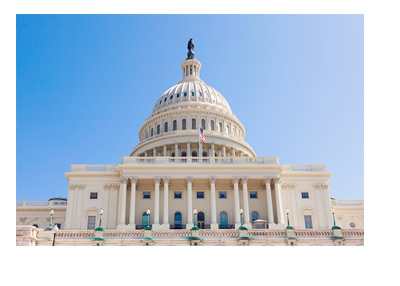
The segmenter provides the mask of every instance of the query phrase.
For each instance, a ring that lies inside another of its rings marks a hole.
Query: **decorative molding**
[[[313,184],[314,191],[315,190],[320,190],[322,185],[320,184]]]
[[[264,177],[263,179],[264,185],[272,183],[271,182],[272,178],[270,177]]]
[[[209,176],[209,183],[211,184],[215,184],[217,178],[215,176],[211,176],[210,178]]]
[[[275,184],[277,184],[281,183],[281,178],[279,177],[274,177],[273,179]]]
[[[192,183],[193,179],[193,177],[186,177],[187,184],[188,183]]]
[[[329,184],[321,184],[321,189],[323,190],[327,190],[329,188]]]
[[[125,177],[121,177],[119,181],[121,185],[122,184],[127,184],[128,180],[129,179]]]
[[[161,177],[153,177],[155,183],[158,184],[160,183]]]
[[[129,177],[129,178],[131,182],[132,183],[137,184],[138,180],[138,178],[136,177]]]
[[[243,176],[242,178],[241,176],[241,183],[243,184],[247,184],[248,180],[248,177]]]
[[[239,184],[240,178],[241,177],[234,176],[236,177],[232,177],[232,183],[235,184]]]
[[[170,181],[170,177],[163,177],[163,183],[165,184],[169,184]]]

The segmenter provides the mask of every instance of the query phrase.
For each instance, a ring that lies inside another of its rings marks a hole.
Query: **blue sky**
[[[17,15],[17,84],[16,110],[17,119],[17,200],[44,200],[56,196],[66,197],[68,182],[64,174],[72,164],[118,164],[123,156],[127,156],[138,142],[138,130],[150,114],[157,99],[166,90],[180,81],[182,75],[180,64],[186,57],[186,45],[190,37],[194,40],[196,57],[202,64],[201,77],[206,83],[215,88],[227,99],[234,113],[246,128],[246,140],[259,156],[278,156],[281,164],[325,164],[333,174],[330,180],[331,195],[338,199],[364,199],[364,193],[364,88],[363,15],[44,15]]]

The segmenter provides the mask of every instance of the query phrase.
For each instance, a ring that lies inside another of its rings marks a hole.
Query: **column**
[[[332,211],[332,207],[329,190],[329,184],[322,184],[321,186],[323,198],[325,199],[325,213],[327,217],[327,223],[329,228],[331,228],[333,225],[333,217],[331,213]]]
[[[110,184],[105,184],[104,186],[104,190],[103,207],[103,211],[104,213],[102,217],[102,223],[104,228],[108,228],[109,207],[109,196],[111,189],[112,185]]]
[[[201,159],[203,152],[203,146],[202,142],[199,142],[199,153],[198,157],[200,157]]]
[[[168,201],[169,197],[169,185],[170,177],[165,177],[163,178],[164,188],[164,198],[163,217],[163,229],[169,229],[169,205]]]
[[[242,150],[240,152],[240,157],[244,157],[244,154]]]
[[[270,225],[274,224],[273,205],[272,200],[271,187],[270,182],[271,184],[271,178],[267,177],[265,177],[264,180],[265,186],[266,184],[266,193],[267,203],[268,221],[269,225]]]
[[[226,147],[224,144],[222,147],[223,157],[226,157]]]
[[[66,216],[65,223],[65,229],[72,229],[72,219],[74,215],[73,210],[73,205],[74,207],[73,201],[74,203],[74,197],[75,193],[76,185],[69,185],[68,190],[68,200],[69,204],[67,204]]]
[[[127,178],[121,178],[120,181],[119,200],[119,223],[118,228],[124,227],[125,225],[126,205],[126,196],[127,182]]]
[[[156,148],[153,148],[153,157],[156,157]]]
[[[192,205],[192,185],[193,177],[186,177],[187,185],[187,214],[186,229],[191,229],[193,226],[193,221],[192,214],[193,210]]]
[[[131,192],[130,209],[130,213],[129,222],[130,228],[135,229],[136,225],[135,224],[135,216],[136,208],[135,204],[136,200],[136,193],[137,177],[132,177],[130,178],[131,184]]]
[[[79,202],[77,211],[76,216],[77,214],[77,223],[78,229],[86,229],[86,227],[83,222],[84,221],[83,214],[83,206],[84,194],[85,184],[80,184],[79,186],[78,184],[79,195],[78,199]]]
[[[284,225],[283,215],[282,210],[282,203],[280,185],[280,178],[274,178],[275,190],[276,204],[277,212],[277,216],[278,224],[282,224],[283,227]]]
[[[234,206],[235,226],[236,229],[240,226],[241,222],[240,221],[240,210],[239,191],[239,186],[238,188],[239,181],[239,177],[233,177],[232,180],[234,188]]]
[[[319,225],[315,224],[315,227],[324,228],[329,226],[323,222],[325,222],[325,211],[323,205],[324,204],[323,195],[321,189],[321,184],[314,184],[313,186],[314,188],[315,196],[317,204],[317,216],[313,216],[314,221],[317,217],[318,219],[318,224]],[[314,227],[314,223],[313,221],[313,225]]]
[[[148,156],[147,149],[144,154],[145,158],[146,157]]]
[[[209,177],[210,189],[210,197],[211,223],[210,228],[213,229],[218,229],[218,226],[216,212],[216,194],[215,187],[216,177]]]
[[[232,148],[232,157],[235,157],[236,153],[235,155],[235,150],[236,149]]]
[[[166,157],[167,155],[167,147],[165,144],[163,147],[163,156]]]
[[[191,143],[187,142],[187,157],[191,157],[190,148],[190,144]]]
[[[215,155],[215,147],[214,143],[211,143],[211,156],[208,157],[214,157]]]
[[[152,224],[152,228],[156,230],[159,226],[160,225],[159,220],[160,215],[159,214],[159,196],[160,190],[159,192],[160,179],[162,178],[158,177],[154,177],[155,186],[154,205],[153,226]]]
[[[178,146],[177,142],[175,145],[175,157],[180,157],[178,153],[179,153]]]
[[[251,228],[250,218],[249,211],[249,207],[248,194],[247,185],[248,177],[242,177],[241,180],[242,182],[243,192],[244,216],[244,224],[247,228]]]

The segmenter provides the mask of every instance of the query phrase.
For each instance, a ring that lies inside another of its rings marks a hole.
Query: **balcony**
[[[127,165],[155,164],[157,165],[172,164],[222,164],[220,165],[229,164],[257,164],[278,165],[278,157],[166,157],[162,156],[156,157],[134,157],[130,156],[128,157],[122,157],[122,164]]]

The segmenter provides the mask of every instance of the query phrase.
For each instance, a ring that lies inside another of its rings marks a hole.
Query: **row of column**
[[[237,155],[243,158],[244,154],[245,153],[241,150],[237,150],[233,148],[230,148],[230,154],[233,158]],[[227,149],[225,145],[222,145],[221,149],[216,153],[218,153],[218,157],[226,157],[227,155]],[[214,143],[211,143],[211,148],[209,148],[208,153],[208,157],[214,157],[215,155],[215,147]],[[146,151],[143,153],[144,157],[148,157],[151,153],[153,157],[157,156],[157,148],[153,148],[153,149],[149,155],[149,151]],[[186,151],[187,157],[191,157],[191,153],[190,142],[186,142]],[[179,152],[178,143],[175,143],[174,149],[170,151],[174,150],[175,156],[176,157],[181,157],[180,153]],[[203,144],[199,143],[199,148],[195,150],[199,152],[198,157],[203,157]],[[163,156],[166,157],[167,155],[167,145],[163,145]]]
[[[169,195],[169,187],[170,177],[154,177],[155,186],[154,199],[153,222],[153,229],[169,229],[169,205],[168,201]],[[128,179],[131,181],[131,198],[130,205],[129,228],[135,228],[135,205],[137,177],[129,177],[131,178],[121,178],[120,183],[120,192],[118,205],[119,215],[119,221],[118,228],[124,228],[126,225],[125,221],[126,213],[126,196]],[[234,200],[235,228],[241,225],[240,216],[239,183],[241,183],[243,196],[243,214],[244,218],[243,222],[246,227],[251,228],[248,190],[247,185],[248,177],[233,177],[232,180],[234,192]],[[271,181],[273,180],[275,188],[275,204],[278,224],[284,224],[284,218],[282,210],[281,190],[280,183],[280,178],[273,178],[265,177],[264,181],[266,188],[268,219],[269,225],[274,224],[274,216],[271,189]],[[215,185],[217,177],[209,177],[210,191],[210,209],[211,229],[218,229],[216,206],[216,194]],[[193,208],[192,203],[193,199],[192,188],[193,177],[186,177],[187,185],[187,217],[186,221],[187,228],[192,228],[193,220],[192,212]],[[162,179],[164,186],[164,195],[163,220],[161,225],[159,220],[160,216],[159,209],[160,211],[160,183]]]

